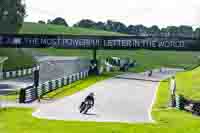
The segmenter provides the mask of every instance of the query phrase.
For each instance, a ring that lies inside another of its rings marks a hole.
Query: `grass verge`
[[[0,100],[7,101],[16,102],[19,98],[19,91],[15,91],[17,92],[12,92],[5,95],[0,95]]]
[[[200,100],[200,75],[199,77],[200,73],[200,67],[198,67],[193,70],[185,72],[179,73],[176,75],[177,87],[177,93],[180,94],[184,95],[186,98],[196,100]]]
[[[3,67],[4,71],[17,70],[17,69],[26,68],[32,67],[32,66],[37,63],[36,62],[32,57],[32,56],[25,53],[24,52],[22,49],[18,48],[0,48],[0,56],[3,56],[8,57],[8,60],[5,61]]]
[[[71,27],[67,27],[60,25],[46,24],[42,24],[27,22],[26,21],[23,25],[22,29],[21,29],[20,33],[25,34],[53,34],[70,35],[110,35],[114,36],[125,35],[127,34],[122,34],[114,32],[112,32],[101,30],[87,28]]]

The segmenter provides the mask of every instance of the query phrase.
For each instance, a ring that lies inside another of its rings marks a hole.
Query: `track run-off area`
[[[33,116],[38,118],[55,120],[78,121],[84,121],[107,122],[123,122],[134,123],[139,122],[144,123],[149,122],[153,122],[151,115],[151,110],[156,98],[156,94],[160,81],[161,81],[174,75],[178,71],[183,71],[179,69],[166,69],[162,72],[159,70],[154,70],[152,76],[148,78],[148,73],[138,73],[140,74],[132,73],[128,73],[117,76],[97,83],[84,90],[74,94],[55,101],[43,104],[36,104],[36,110],[33,114]],[[95,106],[85,115],[79,113],[79,105],[90,92],[95,92]]]

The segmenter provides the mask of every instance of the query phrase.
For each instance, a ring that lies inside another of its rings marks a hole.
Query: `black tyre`
[[[87,114],[88,110],[93,106],[89,104],[87,104],[85,108],[84,114]]]
[[[89,105],[86,105],[84,112],[84,114],[88,114],[87,113],[89,109]]]
[[[83,105],[82,103],[82,106],[80,108],[80,113],[81,113],[85,110],[86,106],[85,102]]]

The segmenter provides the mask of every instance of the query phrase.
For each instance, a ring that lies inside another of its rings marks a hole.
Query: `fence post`
[[[67,85],[71,84],[70,83],[70,77],[67,77]]]
[[[86,74],[87,78],[89,75],[89,71],[87,69]]]
[[[81,72],[81,79],[83,79],[83,72]]]
[[[62,86],[62,79],[58,79],[58,88],[61,88]]]
[[[23,88],[21,88],[19,94],[19,103],[25,103],[25,96],[26,98],[25,93],[25,89]]]
[[[46,90],[45,89],[45,84],[42,84],[41,88],[42,90],[42,95],[45,94]]]
[[[36,90],[39,98],[40,97],[42,96],[42,85],[40,85],[42,84],[38,85],[37,90]]]
[[[104,68],[105,67],[101,66],[99,72],[99,74],[102,74],[104,70]]]
[[[56,87],[55,89],[59,88],[59,82],[60,81],[56,80],[55,79]]]
[[[48,82],[49,86],[49,91],[52,91],[53,89],[52,81],[50,81]]]
[[[16,71],[12,71],[12,78],[16,78]]]
[[[10,73],[10,78],[13,78],[13,74],[11,70],[9,73]]]
[[[64,85],[67,85],[67,77],[64,77]]]
[[[65,78],[62,78],[61,81],[61,85],[62,87],[65,86]]]
[[[28,70],[28,74],[30,75],[32,73],[32,69],[30,67]]]
[[[72,76],[70,74],[69,79],[69,84],[73,83],[72,82]]]
[[[18,70],[18,77],[22,76],[22,71],[20,70]]]
[[[47,81],[45,84],[45,94],[49,92],[49,83]]]
[[[23,69],[23,75],[24,77],[27,73],[26,74],[26,69]]]
[[[76,81],[75,80],[75,75],[73,73],[72,78],[72,82]]]
[[[56,81],[54,80],[52,80],[52,89],[55,90],[56,88]]]
[[[6,78],[9,78],[10,77],[10,73],[8,72],[6,72]]]

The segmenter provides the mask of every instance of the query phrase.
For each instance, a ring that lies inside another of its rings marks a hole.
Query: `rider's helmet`
[[[92,91],[89,95],[93,97],[94,97],[94,93]]]

